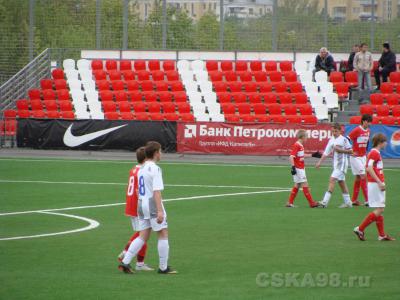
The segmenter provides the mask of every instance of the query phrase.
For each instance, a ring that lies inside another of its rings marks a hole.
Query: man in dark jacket
[[[383,52],[381,57],[379,60],[379,67],[374,73],[377,86],[377,89],[380,89],[380,82],[381,84],[380,76],[382,76],[382,81],[386,83],[390,74],[390,73],[396,71],[396,55],[391,51],[389,43],[385,42],[383,45]]]
[[[353,65],[354,61],[354,58],[356,54],[357,53],[361,50],[360,49],[359,45],[355,44],[352,49],[352,51],[349,56],[348,60],[347,71],[353,71],[354,67]]]
[[[331,72],[336,70],[335,64],[334,60],[332,56],[328,51],[327,48],[324,47],[320,49],[320,51],[319,55],[317,55],[315,62],[315,68],[313,71],[313,79],[315,82],[315,73],[321,71],[323,71],[327,72],[328,76],[329,76]]]

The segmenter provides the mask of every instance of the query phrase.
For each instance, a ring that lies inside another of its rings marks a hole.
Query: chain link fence
[[[224,50],[276,52],[317,52],[320,47],[327,46],[332,52],[349,52],[353,44],[363,42],[370,43],[372,51],[379,52],[382,41],[389,41],[395,51],[400,49],[400,0],[377,0],[329,1],[329,5],[335,2],[359,2],[370,8],[369,17],[359,18],[344,18],[345,14],[342,7],[335,8],[327,7],[328,1],[320,0],[12,0],[0,0],[0,85],[46,48],[70,49],[142,49],[154,50],[160,49],[177,50]],[[382,6],[385,3],[390,19],[378,16]],[[79,51],[72,52],[79,57]]]

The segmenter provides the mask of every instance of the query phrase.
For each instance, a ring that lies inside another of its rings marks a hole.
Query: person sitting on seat
[[[396,57],[395,53],[392,52],[390,48],[390,44],[386,41],[383,45],[383,51],[380,59],[379,60],[379,68],[375,70],[374,74],[377,86],[377,90],[379,90],[380,89],[381,79],[380,77],[382,76],[382,81],[387,83],[390,73],[396,71]]]
[[[324,71],[327,72],[328,76],[329,76],[331,72],[336,70],[335,64],[334,60],[332,56],[328,51],[327,48],[324,47],[320,49],[320,53],[317,56],[315,62],[315,68],[313,71],[313,81],[315,81],[315,73],[320,71]]]

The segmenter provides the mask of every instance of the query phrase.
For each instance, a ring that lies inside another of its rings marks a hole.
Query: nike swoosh
[[[64,135],[63,140],[64,144],[69,147],[75,147],[95,139],[99,137],[107,134],[128,125],[128,124],[123,125],[91,133],[80,136],[74,136],[71,131],[73,124],[71,124],[66,131]]]

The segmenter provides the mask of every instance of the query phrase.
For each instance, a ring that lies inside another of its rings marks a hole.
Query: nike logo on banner
[[[71,124],[66,131],[64,135],[63,141],[66,146],[71,147],[75,147],[83,144],[90,141],[107,134],[128,125],[128,124],[123,125],[103,130],[87,134],[80,136],[74,136],[71,131],[72,129],[73,124]]]

